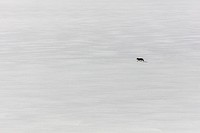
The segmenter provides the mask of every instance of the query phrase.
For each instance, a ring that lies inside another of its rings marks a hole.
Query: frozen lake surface
[[[166,1],[162,0],[5,0],[0,0],[0,132],[3,133],[200,133],[200,127],[200,14],[200,0],[170,0]],[[143,57],[148,63],[135,62],[137,57]]]

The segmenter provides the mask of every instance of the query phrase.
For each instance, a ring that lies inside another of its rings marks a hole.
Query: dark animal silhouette
[[[141,62],[145,62],[143,58],[137,58],[137,63],[138,61]]]

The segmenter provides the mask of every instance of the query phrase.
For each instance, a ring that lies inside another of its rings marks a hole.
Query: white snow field
[[[200,0],[0,0],[0,132],[4,133],[200,133],[200,13]],[[143,57],[148,63],[137,62],[136,57]]]

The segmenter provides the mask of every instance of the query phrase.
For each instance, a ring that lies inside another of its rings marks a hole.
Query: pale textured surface
[[[96,0],[5,0],[7,1],[0,0],[0,132],[3,133],[196,133],[200,132],[200,15],[199,0]],[[140,56],[145,58],[149,63],[138,63],[135,58]]]

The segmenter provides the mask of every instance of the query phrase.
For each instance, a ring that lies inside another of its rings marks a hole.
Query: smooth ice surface
[[[200,0],[0,0],[0,132],[4,133],[200,133],[200,13]],[[136,57],[143,57],[148,63],[142,63],[136,62]]]

